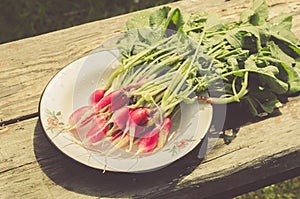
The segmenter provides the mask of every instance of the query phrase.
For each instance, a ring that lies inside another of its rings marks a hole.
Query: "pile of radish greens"
[[[291,32],[292,22],[292,17],[284,13],[272,19],[268,19],[268,8],[266,2],[262,0],[254,0],[252,9],[248,9],[242,12],[238,21],[226,21],[216,16],[203,13],[199,14],[184,14],[177,8],[164,7],[152,12],[144,12],[136,15],[127,21],[127,29],[124,35],[118,42],[119,49],[121,53],[121,62],[117,69],[112,73],[105,88],[100,88],[90,95],[90,105],[79,108],[69,117],[70,131],[81,140],[83,145],[87,147],[95,147],[101,143],[104,138],[110,140],[115,147],[135,152],[137,154],[143,154],[160,150],[171,137],[172,122],[175,115],[179,112],[181,103],[193,103],[199,101],[206,103],[219,104],[239,103],[255,116],[261,113],[270,113],[282,105],[281,96],[288,96],[297,94],[300,89],[300,54],[299,43],[295,35]]]

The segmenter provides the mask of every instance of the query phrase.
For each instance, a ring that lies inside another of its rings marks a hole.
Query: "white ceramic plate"
[[[40,101],[39,111],[41,123],[46,134],[55,146],[66,155],[83,164],[97,169],[121,172],[149,172],[163,167],[177,160],[185,155],[198,145],[208,130],[212,119],[212,107],[208,104],[195,103],[191,105],[183,105],[179,121],[175,122],[176,129],[171,129],[175,131],[174,135],[162,149],[154,153],[143,156],[132,156],[125,152],[120,151],[113,155],[106,155],[99,152],[91,151],[77,144],[75,138],[69,133],[61,130],[66,125],[69,116],[75,109],[88,104],[88,98],[91,92],[95,89],[103,86],[107,78],[115,65],[114,63],[118,63],[118,50],[112,50],[108,51],[100,51],[77,60],[66,66],[57,74],[53,78],[48,84],[44,91]]]

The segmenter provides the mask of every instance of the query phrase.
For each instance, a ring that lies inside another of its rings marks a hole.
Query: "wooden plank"
[[[229,197],[242,191],[249,191],[251,186],[260,182],[270,183],[273,178],[300,169],[300,151],[299,140],[300,96],[292,99],[281,110],[281,115],[250,124],[241,128],[236,139],[230,145],[225,145],[222,139],[218,139],[218,143],[203,161],[197,159],[199,147],[178,161],[161,170],[145,174],[124,174],[107,172],[103,174],[101,171],[88,168],[71,160],[63,155],[52,146],[43,134],[37,118],[30,119],[9,125],[7,131],[0,130],[0,198],[96,198],[100,197],[129,198],[172,198],[176,196],[182,198],[200,196],[197,198],[212,197],[222,198],[218,194],[226,192]],[[25,118],[37,111],[39,97],[46,84],[54,74],[68,63],[88,53],[95,48],[110,35],[121,30],[122,25],[131,14],[91,23],[80,26],[6,44],[0,46],[0,89],[0,119],[9,120],[21,117]],[[220,1],[206,2],[193,0],[170,4],[189,12],[196,12],[202,10],[209,10],[228,18],[235,19],[240,11],[250,6],[250,1],[237,1],[233,0],[228,2]],[[294,1],[268,1],[272,16],[283,11],[292,11],[295,15],[293,28],[299,37],[300,27],[299,2]]]
[[[221,138],[203,161],[197,158],[200,145],[186,156],[172,164],[158,171],[142,174],[133,174],[106,172],[89,168],[78,163],[61,154],[48,140],[44,135],[37,118],[32,119],[9,125],[7,131],[1,133],[0,146],[1,151],[0,164],[0,198],[92,198],[101,197],[126,198],[130,197],[137,198],[171,198],[175,197],[186,198],[202,193],[198,198],[207,198],[233,189],[237,193],[236,189],[254,183],[258,183],[262,180],[289,172],[296,169],[300,170],[300,135],[299,131],[300,125],[300,98],[291,98],[289,103],[280,109],[281,114],[255,123],[250,124],[241,128],[236,138],[227,146]]]
[[[69,63],[87,54],[100,45],[109,38],[111,38],[123,29],[126,21],[130,17],[136,13],[129,14],[90,23],[42,35],[9,43],[0,45],[0,119],[6,121],[37,113],[38,104],[40,96],[48,81],[61,69]],[[233,0],[229,1],[219,0],[210,1],[198,0],[191,0],[187,1],[182,1],[168,5],[181,8],[183,12],[187,12],[192,13],[204,11],[215,13],[225,18],[236,19],[241,11],[251,6],[251,1],[243,0]],[[272,16],[282,12],[292,12],[295,14],[294,27],[296,34],[300,37],[300,21],[299,12],[300,6],[297,0],[273,0],[268,2],[270,9],[270,13]],[[152,8],[148,10],[158,9]]]

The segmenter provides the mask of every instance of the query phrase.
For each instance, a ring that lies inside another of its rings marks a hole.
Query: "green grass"
[[[300,197],[300,176],[292,179],[286,180],[282,182],[268,186],[252,192],[247,193],[237,197],[234,198],[237,199],[299,199]]]
[[[88,22],[102,19],[126,13],[172,2],[179,1],[177,0],[158,0],[154,1],[150,0],[62,0],[0,0],[0,25],[1,29],[0,38],[0,43],[5,43],[11,41],[33,36],[77,25]]]
[[[98,20],[126,13],[176,1],[178,0],[158,0],[154,1],[150,0],[62,0],[0,0],[0,25],[1,29],[0,36],[0,43],[4,43],[53,31],[92,21]],[[255,198],[280,199],[296,199],[300,198],[300,176],[292,179],[273,185],[236,197],[236,199],[251,199]]]

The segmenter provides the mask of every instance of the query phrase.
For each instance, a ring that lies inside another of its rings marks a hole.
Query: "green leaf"
[[[164,7],[160,9],[155,11],[154,12],[150,14],[149,21],[150,28],[151,27],[160,27],[164,26],[164,24],[167,18],[168,14],[171,9],[170,7]]]
[[[292,26],[292,16],[291,14],[283,13],[279,15],[270,20],[271,27],[280,30],[280,29],[291,30]]]
[[[250,18],[255,14],[254,10],[250,9],[248,9],[244,10],[242,13],[241,11],[240,17],[240,21],[244,23],[245,23],[249,22]]]
[[[288,84],[282,81],[275,76],[278,72],[278,71],[277,67],[269,65],[269,66],[261,68],[262,67],[257,67],[254,56],[252,54],[245,62],[245,69],[248,69],[252,71],[250,72],[258,73],[258,76],[261,82],[263,82],[269,86],[269,89],[270,87],[272,91],[278,94],[285,94],[288,90]]]
[[[268,113],[272,113],[274,110],[274,109],[278,108],[282,106],[281,102],[279,101],[277,97],[272,91],[267,89],[267,88],[262,89],[264,90],[258,90],[255,92],[253,92],[253,95],[256,99],[258,103],[263,110],[264,111]]]
[[[296,54],[297,52],[297,54],[295,59],[299,59],[300,57],[300,48],[296,45],[298,44],[293,44],[288,46],[291,48]]]
[[[256,72],[258,73],[267,75],[272,77],[279,72],[277,68],[277,67],[270,65],[263,67],[258,67],[256,61],[257,63],[256,57],[253,55],[251,55],[245,62],[245,66],[244,64],[245,69],[248,69],[252,71],[252,72]]]
[[[136,15],[127,21],[126,25],[128,30],[130,31],[129,38],[131,38],[128,43],[134,43],[130,41],[135,41],[137,37],[139,40],[151,45],[152,44],[163,38],[165,34],[165,32],[173,16],[176,12],[174,13],[173,11],[173,14],[170,20],[168,20],[169,15],[171,11],[171,7],[164,7],[160,9],[152,12],[143,12]],[[179,9],[177,12],[180,12]]]
[[[277,94],[285,94],[287,93],[289,89],[289,85],[286,83],[278,79],[274,76],[272,76],[260,74],[259,77],[260,81],[261,81],[267,84],[272,91]]]
[[[300,74],[291,66],[297,63],[296,62],[292,57],[291,57],[283,52],[278,45],[277,46],[274,42],[270,42],[269,44],[272,55],[273,56],[277,59],[282,60],[281,65],[280,65],[284,71],[285,76],[284,79],[289,85],[289,93],[292,94],[297,92],[300,91]],[[283,73],[282,71],[281,75]]]
[[[194,32],[199,32],[199,30],[201,31],[203,29],[204,25],[207,20],[207,15],[203,13],[198,13],[200,14],[193,14],[187,15],[186,13],[183,17],[186,21],[186,22],[183,27],[186,32],[190,33],[196,31]]]
[[[257,109],[259,106],[257,102],[250,97],[248,96],[247,95],[244,99],[243,103],[245,103],[246,100],[248,109],[253,116],[257,116],[259,113],[259,111]]]
[[[245,69],[248,69],[252,71],[250,72],[255,72],[261,74],[268,75],[266,76],[274,77],[275,79],[275,75],[279,73],[279,71],[277,67],[270,65],[263,67],[258,67],[257,64],[256,56],[252,55],[246,60],[244,65]]]
[[[242,42],[242,49],[249,50],[250,54],[253,54],[258,52],[261,47],[260,40],[260,39],[255,36],[252,35],[254,34],[248,33],[244,34],[243,34],[241,42]]]
[[[233,48],[242,48],[242,46],[241,35],[239,34],[237,29],[233,29],[235,30],[231,30],[226,33],[225,38],[228,42]]]
[[[175,30],[179,32],[183,32],[183,26],[184,24],[183,17],[179,9],[177,8],[173,9],[171,9],[168,13],[168,15],[163,27],[164,30],[171,29],[171,30]]]
[[[183,30],[183,26],[185,22],[183,21],[183,17],[179,9],[177,8],[173,11],[174,12],[170,11],[170,15],[172,20],[171,20],[173,24],[174,24],[176,28],[174,29],[180,32],[184,31]],[[167,27],[172,29],[172,27],[170,27],[170,24],[166,24],[168,25]]]
[[[268,113],[272,113],[274,110],[274,109],[278,108],[282,106],[281,102],[277,99],[272,99],[274,100],[268,100],[267,102],[263,103],[259,103],[259,104],[264,111]]]
[[[144,42],[145,43],[150,45],[155,43],[164,37],[164,33],[162,29],[152,30],[154,29],[146,28],[140,28],[139,30],[138,28],[138,33],[141,38]]]
[[[242,36],[243,48],[246,49],[250,50],[252,52],[257,52],[263,48],[263,46],[265,46],[270,37],[270,35],[264,26],[246,26],[245,27],[241,27],[238,29],[240,34],[244,35]]]
[[[279,45],[282,51],[292,57],[296,59],[296,58],[300,57],[300,49],[297,45],[297,44],[292,42],[292,41],[287,38],[284,37],[280,35],[274,30],[270,30],[270,34],[272,37],[271,36],[270,41],[274,41],[277,45]]]
[[[282,51],[281,48],[272,41],[268,43],[269,48],[270,46],[270,50],[271,52],[273,57],[279,60],[281,60],[289,65],[292,65],[295,61],[294,59]]]
[[[151,14],[151,12],[141,12],[143,13],[139,13],[133,16],[131,19],[127,20],[126,24],[127,30],[143,28],[148,27],[150,27],[150,23],[149,18]]]
[[[288,78],[289,88],[288,94],[294,94],[300,91],[300,73],[299,73],[300,71],[296,70],[290,66],[285,64],[286,63],[282,63],[283,68],[287,71],[288,74]]]
[[[252,84],[249,89],[249,93],[245,98],[248,104],[249,111],[255,116],[262,112],[271,113],[275,110],[274,109],[278,108],[282,106],[281,102],[279,101],[277,97],[269,88],[261,86],[262,85],[256,84]]]
[[[256,26],[261,25],[262,25],[266,22],[266,18],[267,20],[269,14],[268,7],[265,0],[254,0],[253,4],[253,8],[254,13],[250,18],[250,23]]]
[[[206,31],[209,32],[215,32],[220,30],[223,29],[224,25],[224,21],[219,17],[215,15],[209,15],[208,14],[207,19],[205,27],[206,25]]]

